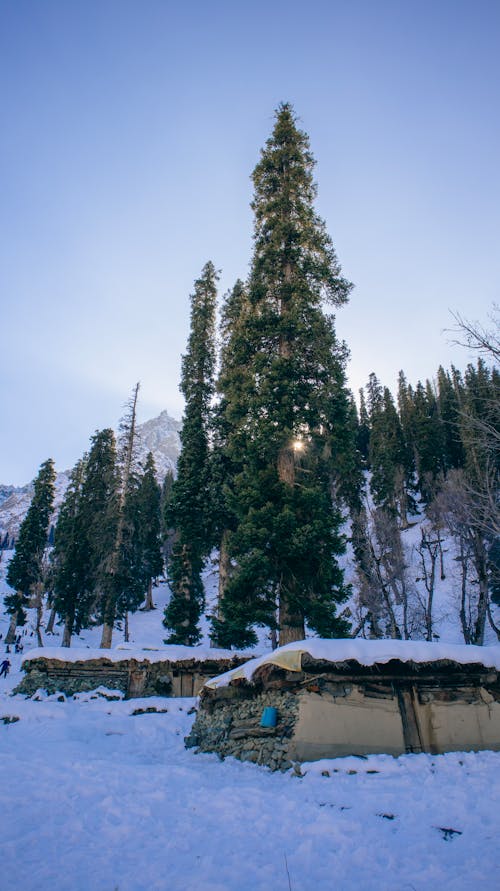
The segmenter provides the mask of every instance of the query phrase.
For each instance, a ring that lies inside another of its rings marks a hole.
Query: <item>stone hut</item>
[[[155,696],[192,697],[197,695],[205,682],[215,674],[235,669],[250,657],[242,653],[205,647],[166,646],[159,648],[144,649],[120,647],[113,650],[70,648],[38,648],[28,653],[22,663],[25,676],[14,692],[31,695],[41,688],[50,693],[60,692],[69,695],[102,687],[119,691],[129,698]]]
[[[207,682],[201,691],[197,718],[186,744],[204,752],[216,752],[222,757],[227,755],[286,770],[293,762],[374,753],[400,754],[411,752],[439,753],[460,750],[500,749],[500,647],[480,647],[399,641],[329,640],[312,639],[288,645]]]

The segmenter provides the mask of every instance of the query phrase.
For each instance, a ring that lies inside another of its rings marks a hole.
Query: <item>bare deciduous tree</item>
[[[408,576],[408,563],[396,518],[382,507],[371,511],[365,510],[359,515],[356,532],[355,550],[357,554],[359,589],[356,619],[358,632],[373,637],[409,638],[418,633],[422,624],[415,593]]]
[[[436,565],[440,549],[440,536],[437,535],[431,524],[424,524],[421,528],[421,542],[416,548],[419,557],[422,575],[416,579],[417,582],[421,580],[424,584],[426,595],[424,599],[419,593],[417,596],[422,605],[425,619],[426,641],[432,641],[433,637],[433,609],[435,589],[436,573]]]
[[[500,307],[494,303],[490,316],[491,327],[486,328],[478,322],[473,321],[463,318],[459,312],[452,313],[456,325],[452,330],[455,335],[454,342],[496,362],[500,362]]]
[[[489,602],[488,547],[488,540],[477,520],[477,506],[464,470],[452,470],[448,475],[437,498],[440,511],[446,518],[447,527],[457,542],[458,548],[457,560],[461,566],[461,596],[460,617],[465,643],[483,645]]]

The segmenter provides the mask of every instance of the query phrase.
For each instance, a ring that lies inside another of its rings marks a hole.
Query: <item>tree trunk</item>
[[[408,595],[405,584],[403,587],[402,595],[403,613],[403,635],[405,640],[409,640],[410,636],[408,625],[408,606],[409,608],[408,599]]]
[[[400,524],[402,530],[406,530],[409,526],[407,514],[408,514],[408,497],[406,491],[404,469],[401,467],[397,467],[395,483],[396,491],[396,497],[399,504]]]
[[[282,646],[288,643],[305,639],[305,632],[304,617],[298,609],[292,606],[282,584],[279,585],[279,645]],[[293,488],[295,481],[295,459],[294,452],[291,446],[287,444],[281,448],[278,457],[277,468],[280,481]]]
[[[41,628],[43,615],[43,604],[42,587],[41,583],[37,583],[35,587],[35,603],[37,620],[36,618],[36,630],[38,646],[42,647],[44,646],[41,632]]]
[[[305,639],[305,629],[303,617],[291,607],[286,597],[282,594],[280,597],[279,612],[279,647],[297,641]]]
[[[71,641],[73,621],[71,616],[67,615],[65,619],[64,629],[62,642],[62,646],[69,648],[71,645]]]
[[[468,573],[468,563],[465,552],[463,540],[461,538],[460,543],[460,554],[461,576],[461,589],[460,610],[459,612],[461,625],[465,643],[468,644],[472,643],[469,623],[467,619],[466,608],[467,587]]]
[[[278,457],[277,468],[280,481],[292,487],[294,486],[295,480],[295,458],[293,449],[288,445],[281,448]]]
[[[480,646],[484,645],[484,638],[487,614],[489,593],[488,586],[488,579],[486,573],[482,573],[479,577],[479,595],[477,620],[475,624],[475,643]]]
[[[499,642],[500,642],[500,629],[495,623],[492,615],[490,602],[488,600],[487,611],[488,617],[490,625],[492,629],[495,633]]]
[[[56,615],[57,615],[55,606],[52,606],[50,615],[48,623],[46,627],[46,633],[49,634],[53,634],[53,632],[55,621]]]
[[[103,627],[101,640],[100,644],[100,648],[105,648],[109,649],[111,648],[113,628],[113,624],[108,624],[108,622],[104,622]]]
[[[389,618],[390,626],[390,635],[392,639],[401,639],[402,637],[400,629],[396,619],[395,613],[391,601],[386,585],[383,585],[382,590],[382,595],[385,603]]]
[[[219,553],[218,595],[217,599],[216,616],[219,622],[224,622],[223,607],[223,600],[225,592],[231,573],[231,561],[228,548],[229,533],[229,529],[224,529],[221,539]],[[212,637],[210,641],[210,647],[216,647],[219,645],[216,637]]]
[[[124,640],[127,644],[129,641],[129,626],[128,611],[125,611],[124,624]]]
[[[486,549],[483,536],[477,529],[474,534],[474,562],[478,578],[479,590],[479,594],[477,614],[477,619],[475,625],[474,642],[479,645],[484,645],[484,640],[489,594],[487,559]]]
[[[441,537],[440,530],[437,530],[438,542],[439,546],[440,564],[440,577],[441,581],[445,580],[446,578],[444,563],[444,556]]]
[[[152,590],[153,584],[153,578],[149,579],[147,591],[146,596],[145,605],[143,608],[144,611],[150,611],[156,608],[153,602]]]
[[[16,639],[16,635],[18,616],[18,611],[16,610],[11,617],[9,628],[5,640],[5,644],[9,645],[14,643]]]
[[[305,629],[304,618],[298,608],[292,605],[286,592],[281,588],[279,598],[279,608],[278,612],[279,618],[279,646],[283,646],[289,643],[305,639]]]
[[[228,548],[229,534],[229,530],[225,529],[222,535],[219,556],[219,568],[218,591],[217,614],[219,619],[222,619],[221,610],[221,606],[226,588],[231,574],[231,561]]]

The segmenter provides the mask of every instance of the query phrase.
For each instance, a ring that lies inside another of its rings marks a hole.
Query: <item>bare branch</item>
[[[490,318],[493,328],[486,328],[478,322],[465,319],[457,312],[451,313],[456,323],[456,327],[449,330],[457,335],[452,342],[499,362],[500,358],[500,308],[494,303]]]

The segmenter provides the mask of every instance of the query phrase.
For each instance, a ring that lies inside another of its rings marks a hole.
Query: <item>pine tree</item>
[[[42,464],[35,480],[33,497],[26,515],[21,525],[14,555],[9,564],[6,577],[7,582],[16,592],[5,597],[6,610],[11,616],[11,622],[6,638],[6,644],[14,641],[17,624],[25,625],[26,617],[25,609],[32,597],[36,598],[37,612],[37,632],[40,646],[42,644],[40,628],[43,586],[45,573],[44,556],[48,540],[50,518],[53,508],[55,473],[53,461],[49,459]]]
[[[445,447],[443,427],[438,409],[437,399],[430,381],[426,381],[425,388],[420,381],[416,387],[413,396],[412,428],[417,472],[420,490],[424,501],[429,502],[435,494],[437,481],[442,476],[446,469],[444,451]]]
[[[343,365],[338,365],[342,370],[342,379],[338,379],[335,395],[330,407],[331,416],[325,456],[330,458],[330,466],[331,485],[335,495],[335,500],[341,502],[349,508],[351,517],[359,512],[361,508],[361,499],[364,486],[363,458],[358,448],[359,436],[359,422],[356,404],[352,393],[345,388],[343,380]]]
[[[274,130],[253,173],[255,225],[254,253],[244,317],[232,342],[238,372],[224,390],[231,427],[228,446],[229,457],[242,465],[231,483],[228,504],[237,519],[237,527],[231,537],[231,554],[238,566],[227,587],[222,604],[224,622],[216,629],[226,644],[247,644],[256,641],[253,624],[275,627],[277,609],[281,644],[303,638],[306,622],[321,635],[330,636],[343,632],[342,623],[335,617],[335,604],[345,598],[343,576],[336,559],[344,545],[339,532],[341,517],[338,505],[332,505],[331,489],[336,459],[331,446],[336,437],[335,423],[344,424],[349,411],[343,366],[346,354],[336,340],[333,320],[321,310],[324,299],[338,306],[346,302],[351,285],[342,277],[332,243],[313,207],[316,191],[312,173],[314,164],[306,134],[299,130],[291,106],[283,103],[277,111]]]
[[[413,422],[414,410],[414,402],[413,404],[414,395],[412,387],[407,382],[404,372],[401,369],[398,376],[398,383],[397,402],[399,418],[401,426],[406,449],[408,450],[409,455],[414,456],[415,449],[414,438],[414,426]]]
[[[111,648],[113,627],[116,616],[118,600],[124,598],[124,588],[128,582],[126,575],[128,571],[123,565],[123,557],[125,526],[126,519],[130,522],[125,513],[126,501],[129,494],[135,485],[134,475],[137,461],[137,404],[140,385],[137,383],[127,404],[127,411],[120,423],[120,447],[118,457],[118,482],[115,496],[111,501],[109,507],[110,528],[114,529],[115,535],[113,544],[107,555],[106,571],[101,580],[101,589],[102,595],[100,609],[103,625],[100,648]]]
[[[373,371],[369,376],[368,382],[366,386],[367,396],[367,405],[370,422],[370,427],[371,427],[374,415],[378,412],[381,412],[383,408],[383,388],[375,373]]]
[[[414,504],[411,494],[413,463],[405,441],[400,421],[390,391],[385,387],[380,394],[378,387],[373,387],[375,375],[370,375],[369,394],[371,431],[370,436],[370,455],[371,479],[370,486],[375,504],[400,517],[403,528],[407,525],[407,512]]]
[[[446,471],[463,467],[465,459],[463,446],[460,436],[460,423],[459,406],[457,394],[451,374],[440,366],[437,373],[437,405],[443,429],[443,437],[444,461]]]
[[[56,527],[54,549],[52,555],[52,568],[53,602],[56,612],[64,622],[62,646],[67,647],[71,646],[71,636],[88,625],[90,609],[92,604],[92,589],[89,584],[86,539],[82,525],[81,507],[83,486],[85,471],[85,459],[78,461],[71,473],[68,487],[60,509]]]
[[[149,453],[143,468],[133,470],[129,475],[123,510],[120,550],[118,555],[116,579],[117,590],[116,605],[116,617],[124,620],[125,634],[125,641],[129,640],[128,616],[138,610],[146,594],[146,609],[154,609],[152,598],[152,580],[162,571],[163,561],[161,552],[160,515],[161,490],[156,480],[156,474],[153,456]]]
[[[175,536],[175,530],[171,527],[169,514],[174,480],[174,473],[169,469],[166,474],[161,488],[160,509],[161,536],[163,560],[166,566],[168,563],[172,552]]]
[[[94,434],[86,463],[79,508],[79,524],[82,549],[86,550],[86,574],[85,589],[91,601],[91,612],[95,619],[102,622],[106,600],[110,592],[115,590],[114,580],[111,572],[112,566],[112,558],[116,541],[119,515],[120,481],[117,465],[116,441],[114,431],[108,428]]]
[[[219,337],[220,343],[220,368],[217,384],[217,390],[220,397],[214,412],[214,440],[211,458],[211,472],[213,495],[215,544],[219,552],[217,605],[211,634],[212,645],[218,645],[219,639],[224,640],[224,633],[218,634],[217,629],[224,620],[222,604],[232,573],[232,562],[230,552],[230,541],[237,525],[237,519],[230,505],[231,488],[235,475],[241,471],[241,456],[231,451],[229,445],[236,419],[241,417],[241,403],[239,397],[239,385],[246,372],[246,344],[240,337],[248,305],[245,284],[238,279],[234,287],[225,294],[222,307]],[[226,391],[232,392],[231,403],[225,396]]]
[[[177,466],[178,475],[173,485],[168,510],[168,522],[175,530],[176,538],[168,565],[168,575],[172,596],[165,612],[164,625],[170,632],[167,642],[190,645],[197,643],[200,637],[198,623],[204,604],[204,592],[201,573],[212,543],[213,519],[209,448],[211,428],[211,403],[214,393],[215,360],[215,318],[217,273],[212,263],[208,262],[203,269],[201,276],[196,282],[191,301],[191,327],[187,351],[183,358],[180,390],[186,399],[186,405],[181,434],[181,452]]]
[[[357,437],[357,447],[365,467],[369,468],[369,451],[370,429],[370,422],[363,388],[360,388],[359,393],[360,402],[359,415],[359,421]]]
[[[160,575],[163,569],[163,561],[161,549],[161,515],[160,511],[161,499],[161,490],[156,478],[156,470],[153,456],[150,451],[147,456],[137,495],[137,527],[141,558],[142,589],[146,591],[146,602],[145,609],[154,609],[152,594],[152,588],[153,580]]]
[[[117,550],[113,558],[113,584],[109,591],[114,600],[114,617],[124,621],[124,641],[129,642],[129,613],[137,611],[144,597],[145,587],[142,559],[141,524],[140,491],[141,479],[140,472],[134,468],[129,475],[123,501],[120,506],[119,538],[115,543]]]

